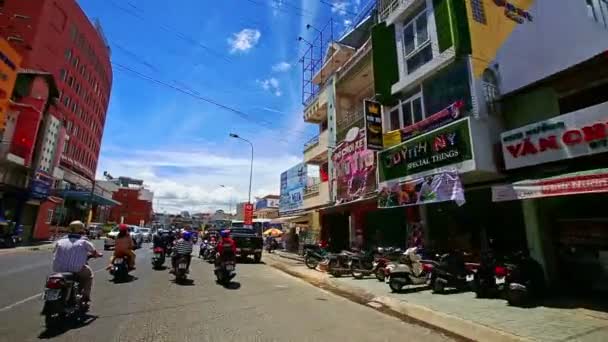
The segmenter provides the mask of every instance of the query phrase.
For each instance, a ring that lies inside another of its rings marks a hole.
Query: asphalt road
[[[324,291],[263,264],[238,264],[235,282],[229,289],[216,284],[212,272],[212,266],[193,257],[190,277],[194,282],[189,286],[175,284],[167,271],[153,271],[150,264],[151,251],[147,246],[137,251],[138,268],[133,274],[136,278],[128,283],[114,284],[103,269],[107,262],[107,251],[103,260],[91,261],[92,270],[97,270],[93,292],[93,303],[88,320],[67,330],[51,334],[45,330],[42,318],[39,314],[41,307],[40,293],[52,258],[51,252],[24,252],[0,255],[0,341],[35,341],[41,339],[50,339],[60,341],[305,341],[395,341],[404,339],[418,341],[445,341],[450,339],[424,327],[410,324]]]

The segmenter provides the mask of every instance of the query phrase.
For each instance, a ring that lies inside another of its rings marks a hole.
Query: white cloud
[[[280,96],[282,95],[282,91],[280,87],[280,83],[278,79],[277,79],[273,77],[267,79],[261,80],[256,80],[256,81],[264,90],[272,92],[275,96]]]
[[[350,4],[346,1],[335,1],[333,4],[331,9],[332,13],[336,13],[342,16],[346,15],[348,11],[347,9],[349,5]]]
[[[234,33],[232,37],[228,38],[228,43],[230,46],[230,52],[233,53],[242,52],[244,53],[256,46],[261,36],[260,30],[247,28],[240,31],[241,32]]]
[[[346,19],[343,22],[343,23],[345,27],[349,27],[352,23],[352,20]]]
[[[272,71],[275,72],[285,72],[289,70],[292,66],[292,65],[287,62],[283,61],[272,66]]]

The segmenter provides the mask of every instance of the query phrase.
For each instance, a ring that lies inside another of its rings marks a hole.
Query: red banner
[[[244,204],[244,225],[249,225],[250,227],[253,223],[253,204],[251,203],[248,203]]]

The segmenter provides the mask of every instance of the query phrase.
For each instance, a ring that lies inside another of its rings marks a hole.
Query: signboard
[[[511,184],[492,186],[492,192],[493,202],[528,199],[545,197],[580,194],[604,192],[608,192],[608,169],[600,169],[583,172],[573,173],[537,180],[525,180]]]
[[[279,199],[273,198],[261,198],[256,201],[255,209],[258,210],[268,208],[278,208],[279,206]]]
[[[251,203],[245,203],[244,206],[244,220],[243,224],[246,226],[251,226],[253,223],[253,204]]]
[[[48,197],[53,184],[53,178],[49,175],[42,171],[37,171],[31,179],[29,188],[30,190],[30,194],[31,198],[38,199],[44,199]]]
[[[414,137],[438,128],[459,118],[461,113],[461,110],[464,106],[464,101],[460,100],[453,103],[442,110],[434,114],[427,117],[423,120],[398,130],[391,131],[385,134],[383,138],[384,147],[386,148],[391,147],[408,140]]]
[[[7,114],[9,105],[9,101],[12,94],[17,76],[17,72],[20,66],[21,61],[21,57],[10,45],[4,38],[0,38],[0,130],[5,128]]]
[[[444,172],[403,182],[388,182],[384,183],[380,190],[378,198],[378,208],[387,208],[416,205],[449,201],[456,201],[460,204],[464,204],[465,201],[463,188],[457,171]]]
[[[336,175],[336,183],[337,201],[342,202],[359,199],[376,190],[376,185],[375,178],[376,171],[375,152],[366,148],[365,144],[366,138],[366,130],[355,127],[349,131],[346,138],[334,151],[332,158]]]
[[[307,183],[307,172],[306,165],[302,163],[299,163],[281,174],[279,212],[283,214],[297,211],[302,209],[303,205],[304,190]]]
[[[383,150],[382,118],[382,107],[380,103],[375,101],[369,100],[364,100],[365,135],[366,136],[365,141],[366,148],[369,150]]]
[[[467,117],[428,133],[420,136],[378,153],[378,179],[379,183],[391,180],[396,180],[423,172],[473,159],[473,154],[471,143],[469,121]]]
[[[506,169],[512,169],[600,153],[608,151],[608,102],[577,111],[555,117],[548,120],[532,124],[513,130],[502,133],[501,138],[502,147]]]

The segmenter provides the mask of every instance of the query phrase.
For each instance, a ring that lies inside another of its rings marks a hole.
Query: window
[[[403,33],[404,52],[408,74],[413,72],[420,67],[432,59],[432,51],[428,28],[427,13],[425,9],[404,26]]]
[[[593,20],[605,27],[608,28],[608,0],[586,0],[588,16]]]
[[[67,78],[67,71],[65,69],[61,69],[59,73],[60,79],[65,82]]]
[[[67,61],[71,60],[72,54],[72,50],[70,49],[66,49],[65,53],[65,57]]]
[[[400,104],[392,108],[390,112],[389,125],[390,130],[394,130],[406,127],[425,119],[422,97],[422,93],[416,93],[409,98],[400,101]]]
[[[73,86],[74,84],[74,78],[73,76],[69,76],[68,78],[68,82],[67,82],[69,86]]]
[[[495,72],[490,69],[486,69],[483,74],[482,81],[485,102],[486,102],[488,114],[497,114],[497,101],[500,95],[498,84],[498,79]]]
[[[471,0],[471,4],[473,19],[478,22],[483,24],[487,24],[487,21],[484,7],[483,0]]]

